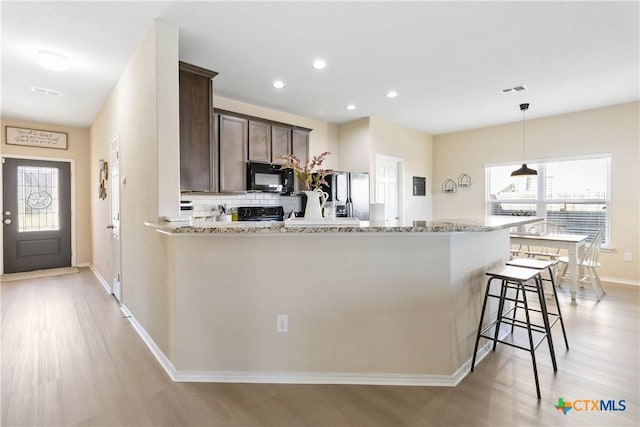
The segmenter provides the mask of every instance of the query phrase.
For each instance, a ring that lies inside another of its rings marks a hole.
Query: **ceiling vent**
[[[504,95],[508,96],[509,95],[514,95],[520,93],[527,92],[528,88],[524,85],[519,85],[514,87],[501,90],[500,92]]]

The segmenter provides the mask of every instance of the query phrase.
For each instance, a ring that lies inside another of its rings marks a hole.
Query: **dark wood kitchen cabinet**
[[[222,114],[215,114],[217,121],[217,130],[220,159],[219,192],[233,192],[246,191],[246,169],[247,153],[249,130],[249,121],[244,118]]]
[[[260,121],[249,120],[248,149],[248,160],[254,162],[262,162],[271,163],[272,143],[271,124]]]
[[[179,113],[180,135],[180,191],[217,191],[217,170],[216,166],[217,157],[216,148],[214,144],[212,114],[212,80],[218,73],[183,62],[179,62]]]
[[[272,163],[276,163],[280,164],[285,162],[277,159],[280,157],[291,153],[291,144],[292,130],[290,127],[286,127],[277,125],[271,125],[272,145],[272,149],[271,153]]]
[[[301,163],[303,166],[308,161],[309,145],[309,137],[310,131],[298,129],[294,129],[292,132],[292,154],[299,158]],[[294,187],[295,191],[299,191],[303,190],[296,176],[294,179]]]

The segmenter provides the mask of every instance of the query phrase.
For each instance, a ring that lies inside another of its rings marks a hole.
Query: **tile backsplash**
[[[246,194],[221,194],[217,195],[211,194],[181,194],[181,201],[191,201],[194,207],[193,212],[194,218],[211,216],[219,205],[227,205],[227,210],[233,207],[248,206],[283,206],[286,217],[292,211],[301,211],[301,196],[286,196],[270,193],[248,193]]]

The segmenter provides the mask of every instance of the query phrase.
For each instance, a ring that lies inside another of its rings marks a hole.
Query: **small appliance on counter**
[[[237,207],[237,213],[238,221],[284,221],[284,208],[281,206],[250,206],[248,207]]]

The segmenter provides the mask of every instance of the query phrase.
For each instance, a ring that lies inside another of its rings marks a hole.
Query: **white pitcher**
[[[304,218],[310,220],[319,220],[323,219],[322,214],[322,209],[324,205],[328,198],[328,193],[324,192],[319,188],[312,191],[304,191],[307,198],[305,209],[305,213]]]

